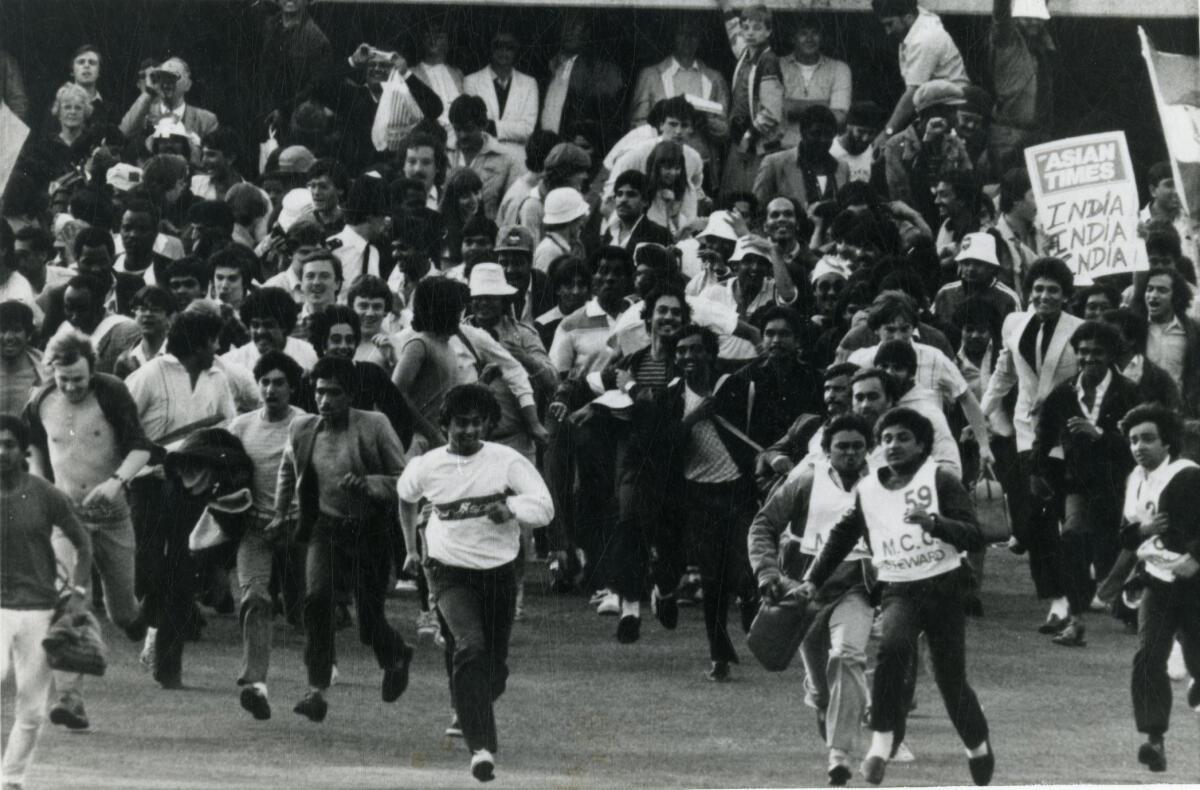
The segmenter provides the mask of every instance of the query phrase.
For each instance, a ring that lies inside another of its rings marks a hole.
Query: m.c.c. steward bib
[[[819,556],[832,530],[845,514],[854,509],[855,494],[853,489],[846,491],[832,477],[837,474],[831,467],[828,461],[824,459],[815,463],[813,482],[800,550],[803,555]],[[861,560],[870,555],[862,538],[846,557],[847,561]]]
[[[926,533],[919,525],[905,522],[905,516],[915,512],[939,513],[939,505],[935,479],[937,464],[929,457],[907,485],[896,491],[886,489],[879,480],[880,469],[858,483],[857,494],[869,533],[873,561],[880,580],[888,582],[911,582],[929,578],[957,569],[962,561],[955,547]]]

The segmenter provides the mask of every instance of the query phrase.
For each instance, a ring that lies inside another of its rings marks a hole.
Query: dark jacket
[[[1067,423],[1071,418],[1085,416],[1077,398],[1078,375],[1055,386],[1044,402],[1038,414],[1033,447],[1035,473],[1046,478],[1050,451],[1061,444],[1064,455],[1064,490],[1058,493],[1079,493],[1092,492],[1110,497],[1119,496],[1133,463],[1128,444],[1118,425],[1126,413],[1140,402],[1137,386],[1113,370],[1111,380],[1101,403],[1097,425],[1103,434],[1095,441],[1083,435],[1069,433]]]
[[[631,255],[639,243],[653,243],[668,247],[674,243],[669,231],[664,227],[643,216],[631,235],[624,247]],[[606,246],[614,244],[614,232],[610,230],[604,233],[601,239],[601,246]]]
[[[1186,413],[1183,405],[1178,387],[1168,374],[1159,366],[1143,356],[1143,365],[1142,376],[1137,385],[1139,403],[1159,403],[1174,411]]]
[[[782,437],[801,414],[822,412],[821,377],[813,368],[798,360],[794,367],[783,374],[778,373],[768,359],[763,357],[749,363],[732,376],[744,386],[729,387],[721,393],[722,400],[728,397],[733,403],[721,405],[722,410],[727,408],[733,413],[744,416],[739,425],[746,425],[745,431],[759,446],[766,447]]]
[[[1186,347],[1182,379],[1181,395],[1183,403],[1184,416],[1193,418],[1200,417],[1200,324],[1185,316],[1180,318],[1186,337]]]
[[[1189,554],[1200,562],[1200,468],[1193,467],[1179,471],[1165,487],[1160,495],[1156,512],[1167,514],[1169,523],[1167,530],[1160,535],[1165,548],[1172,551]],[[1126,522],[1122,525],[1120,536],[1122,547],[1134,551],[1145,540],[1140,534],[1138,524]],[[1188,580],[1176,579],[1176,584],[1182,583],[1200,587],[1200,573]]]

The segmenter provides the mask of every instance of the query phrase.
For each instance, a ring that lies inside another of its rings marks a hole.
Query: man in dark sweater
[[[1095,579],[1103,579],[1112,568],[1118,553],[1117,531],[1120,521],[1120,505],[1117,493],[1131,466],[1129,452],[1117,429],[1120,419],[1140,401],[1137,387],[1113,368],[1120,349],[1120,338],[1110,325],[1086,321],[1072,334],[1071,343],[1079,362],[1080,373],[1054,387],[1038,412],[1033,451],[1033,487],[1056,498],[1056,510],[1065,514],[1059,536],[1052,536],[1060,585],[1066,594],[1070,612],[1066,625],[1054,638],[1054,643],[1074,648],[1086,645],[1084,619],[1096,589],[1090,570],[1095,566]],[[1052,454],[1064,458],[1061,466],[1049,463]]]

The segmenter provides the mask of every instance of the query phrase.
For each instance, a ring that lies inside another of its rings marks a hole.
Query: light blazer
[[[825,198],[821,195],[808,195],[802,171],[798,163],[798,151],[794,148],[766,155],[760,163],[754,181],[753,191],[761,206],[765,206],[770,200],[780,196],[791,197],[799,203],[802,209]],[[834,194],[849,181],[850,173],[846,162],[838,160],[832,189],[827,186],[826,193]]]
[[[675,59],[672,55],[660,62],[644,68],[639,73],[631,103],[629,128],[634,128],[646,122],[653,107],[657,102],[672,97],[665,84],[664,75],[673,68]],[[730,95],[727,80],[719,73],[697,59],[696,63],[708,90],[701,97],[721,104],[725,112],[720,116],[708,113],[700,114],[707,132],[715,138],[724,138],[728,133],[728,115],[730,107]]]
[[[349,410],[349,421],[346,440],[350,446],[352,467],[367,480],[366,496],[371,500],[376,512],[397,505],[396,482],[405,465],[401,441],[384,414],[353,409]],[[311,470],[311,460],[317,434],[324,424],[323,417],[307,414],[296,418],[289,427],[289,435],[277,478],[276,513],[287,513],[295,496],[299,495],[299,520],[295,540],[306,540],[320,511],[315,477]]]
[[[538,86],[533,78],[514,69],[512,73],[508,96],[503,115],[499,114],[499,104],[493,83],[494,75],[490,67],[486,67],[465,77],[463,84],[464,94],[481,97],[487,107],[488,118],[496,123],[496,139],[502,143],[515,143],[523,146],[537,124],[539,108]]]
[[[1037,414],[1043,402],[1057,384],[1073,378],[1078,371],[1078,364],[1069,340],[1083,320],[1064,312],[1060,316],[1044,359],[1040,375],[1029,365],[1018,349],[1020,338],[1035,314],[1031,312],[1011,313],[1005,318],[1002,330],[1002,346],[991,378],[981,404],[985,414],[1000,408],[1002,399],[1014,386],[1018,386],[1018,396],[1014,411],[1014,424],[1018,451],[1032,450],[1035,437]]]

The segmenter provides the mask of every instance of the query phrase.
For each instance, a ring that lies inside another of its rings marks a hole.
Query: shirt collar
[[[607,313],[600,305],[598,299],[594,297],[587,302],[585,306],[585,315],[590,318],[601,317],[607,317]]]
[[[1103,396],[1112,380],[1113,375],[1111,367],[1106,373],[1104,378],[1097,385],[1095,389],[1095,396],[1097,405],[1102,401]],[[1076,380],[1076,391],[1082,397],[1085,392],[1082,375]]]

